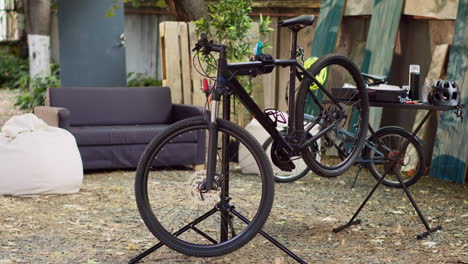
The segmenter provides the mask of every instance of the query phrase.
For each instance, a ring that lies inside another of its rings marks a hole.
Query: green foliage
[[[0,50],[0,88],[8,88],[12,89],[21,87],[21,83],[18,82],[25,76],[29,76],[29,65],[28,61],[12,54],[11,54],[4,50]]]
[[[221,0],[207,6],[211,20],[208,21],[203,18],[195,21],[197,34],[204,32],[208,33],[208,37],[218,43],[228,46],[227,59],[232,62],[245,60],[251,52],[251,44],[248,40],[249,34],[249,30],[252,26],[252,20],[248,15],[251,9],[252,0]]]
[[[106,16],[110,18],[114,16],[115,16],[115,11],[117,10],[127,3],[132,5],[134,7],[140,7],[144,1],[145,0],[113,0],[111,3],[111,7],[109,7],[106,11]],[[160,8],[166,8],[168,7],[164,0],[159,0],[153,5]]]
[[[202,32],[206,32],[210,40],[227,46],[227,60],[230,62],[246,61],[252,54],[252,50],[256,42],[265,38],[267,34],[273,30],[269,25],[271,21],[269,17],[265,19],[260,15],[259,27],[260,39],[255,39],[248,33],[252,25],[253,21],[248,15],[252,10],[252,0],[221,0],[212,4],[208,5],[208,10],[210,17],[209,21],[202,18],[195,22],[197,35]],[[242,82],[250,93],[252,87],[251,82],[243,78]],[[207,57],[203,60],[209,65],[216,65],[212,57]],[[215,70],[212,67],[207,69],[209,73]],[[264,45],[268,48],[270,46]]]
[[[44,105],[46,96],[47,88],[52,87],[60,87],[59,71],[59,67],[55,64],[51,64],[51,76],[45,77],[44,78],[40,77],[35,78],[31,81],[30,77],[22,79],[22,85],[28,85],[26,87],[30,87],[30,89],[17,96],[15,106],[17,106],[23,110],[32,111],[35,106]]]
[[[141,73],[136,73],[132,72],[127,74],[127,86],[130,87],[141,87],[156,86],[160,86],[162,85],[162,81],[152,77],[148,77]]]

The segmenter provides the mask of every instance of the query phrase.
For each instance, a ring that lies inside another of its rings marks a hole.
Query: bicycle
[[[354,63],[342,55],[328,55],[321,58],[307,71],[297,60],[297,34],[302,28],[312,25],[315,17],[305,15],[279,22],[281,26],[287,27],[292,30],[291,59],[274,59],[267,56],[256,56],[254,61],[234,63],[228,63],[226,59],[226,46],[208,40],[206,34],[202,33],[194,49],[200,55],[208,56],[212,53],[218,53],[216,82],[209,92],[211,107],[209,118],[190,118],[174,124],[152,140],[141,157],[136,176],[135,193],[138,209],[145,224],[161,243],[183,254],[203,257],[227,254],[243,246],[259,232],[266,221],[272,206],[274,194],[273,172],[270,163],[261,146],[246,130],[229,121],[231,106],[231,95],[235,95],[274,139],[273,157],[275,164],[283,170],[294,169],[293,159],[302,157],[313,170],[325,176],[341,174],[353,164],[364,143],[368,122],[368,101],[364,83],[358,69]],[[347,74],[347,82],[353,82],[359,91],[358,100],[351,102],[357,109],[355,141],[346,143],[350,146],[350,153],[344,160],[334,163],[327,163],[314,160],[317,150],[317,140],[335,142],[329,135],[331,130],[344,124],[350,115],[346,102],[340,102],[334,98],[326,84],[318,82],[315,77],[324,69],[336,67],[343,74]],[[277,66],[290,67],[289,110],[289,124],[296,124],[288,129],[286,135],[281,135],[276,128],[276,122],[261,110],[235,77],[245,75],[255,76],[269,73]],[[151,169],[161,167],[173,167],[173,157],[168,158],[172,145],[198,141],[200,150],[205,154],[197,162],[191,161],[184,162],[183,153],[178,158],[178,164],[194,165],[195,171],[172,169],[163,173]],[[239,158],[231,146],[238,144],[248,150],[253,158],[254,166],[258,167],[259,174],[241,175],[235,163]],[[306,95],[312,101],[317,118],[324,122],[303,123],[303,119]],[[302,82],[296,99],[295,78]],[[315,135],[305,137],[314,127],[318,127]],[[218,118],[221,97],[223,118]],[[320,101],[320,96],[326,100]]]
[[[363,150],[356,162],[361,168],[366,167],[378,182],[383,175],[388,169],[388,174],[382,182],[385,185],[389,187],[402,188],[402,184],[398,180],[395,174],[398,172],[406,187],[413,185],[421,178],[424,172],[425,157],[420,140],[408,131],[400,127],[389,126],[381,128],[376,131],[366,139]],[[283,171],[272,163],[275,181],[284,183],[296,181],[308,174],[310,170],[302,160],[295,161],[296,169],[290,172]],[[374,76],[362,73],[367,85],[372,85],[381,84],[386,82],[385,78],[380,76]],[[336,136],[342,138],[346,143],[347,138],[353,138],[354,134],[346,130],[342,129],[335,131]],[[338,156],[341,158],[349,151],[344,143],[343,144],[337,147]],[[262,145],[263,149],[268,153],[273,142],[273,138],[269,137]],[[392,170],[388,168],[393,159],[398,153],[402,153],[400,160]],[[303,119],[309,122],[314,120],[314,116],[305,114]],[[286,130],[283,128],[279,134],[284,134]],[[379,142],[382,144],[380,147]]]

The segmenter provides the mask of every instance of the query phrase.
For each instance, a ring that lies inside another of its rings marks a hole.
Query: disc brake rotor
[[[187,194],[190,199],[197,204],[202,205],[210,205],[215,206],[219,202],[220,198],[220,192],[221,194],[220,187],[209,191],[204,191],[200,189],[206,178],[206,170],[199,170],[194,173],[188,180],[188,186],[189,186]]]

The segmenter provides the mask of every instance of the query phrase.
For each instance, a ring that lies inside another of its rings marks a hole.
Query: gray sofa
[[[206,111],[201,107],[172,104],[170,91],[169,87],[162,87],[86,88],[82,87],[74,88],[49,88],[45,106],[35,107],[35,114],[50,125],[66,129],[75,136],[83,161],[84,169],[107,169],[136,168],[140,157],[148,143],[172,123],[186,118],[205,115]],[[205,147],[205,136],[196,135],[179,139],[172,147],[170,152],[164,153],[165,165],[173,166],[184,165],[195,165],[203,163]],[[185,161],[189,160],[193,164],[177,164],[182,154]]]

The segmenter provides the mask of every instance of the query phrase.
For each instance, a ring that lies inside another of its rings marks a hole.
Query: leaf
[[[431,248],[437,244],[436,242],[430,241],[426,241],[428,242],[423,242],[422,245],[427,246],[425,247]]]
[[[139,249],[138,245],[134,244],[130,243],[132,244],[128,244],[127,247],[128,250],[138,250]]]
[[[381,244],[385,241],[381,239],[373,239],[369,241],[372,243],[377,244]]]
[[[337,219],[330,217],[326,217],[322,219],[322,221],[327,222],[332,222],[339,221]]]

